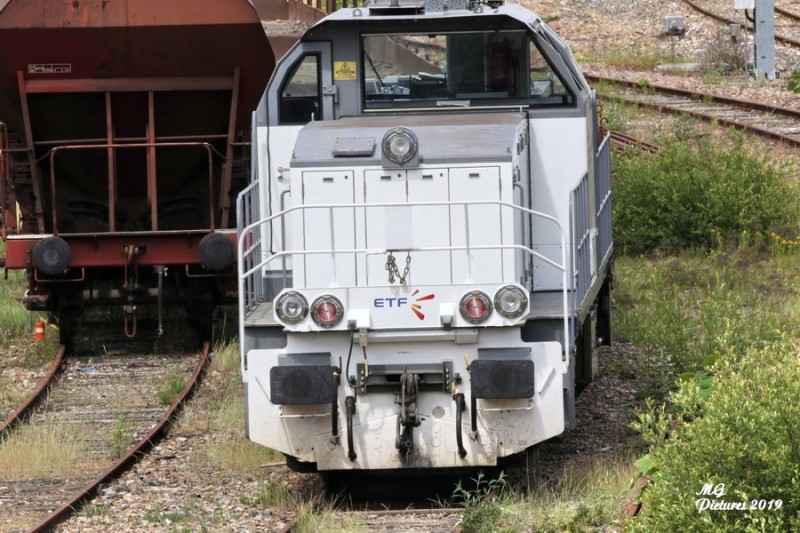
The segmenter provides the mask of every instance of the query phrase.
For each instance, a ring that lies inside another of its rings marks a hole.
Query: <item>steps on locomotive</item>
[[[249,301],[253,302],[250,306],[249,310],[245,313],[244,322],[245,327],[282,326],[280,323],[275,320],[273,309],[273,302],[275,298],[284,288],[290,288],[292,285],[292,274],[281,271],[267,271],[260,280],[261,286],[254,290],[258,297]]]
[[[245,318],[245,326],[248,327],[271,326],[278,326],[282,325],[275,320],[273,309],[274,309],[273,302],[269,301],[270,302],[260,302]]]

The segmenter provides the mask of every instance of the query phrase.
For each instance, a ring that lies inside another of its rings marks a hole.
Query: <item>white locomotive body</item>
[[[291,466],[302,471],[492,466],[574,426],[574,396],[596,373],[596,345],[610,341],[611,230],[609,142],[598,137],[595,99],[567,47],[535,14],[519,6],[454,1],[341,9],[313,26],[279,62],[255,116],[253,135],[253,183],[239,198],[240,333],[248,435],[254,441],[283,452]]]

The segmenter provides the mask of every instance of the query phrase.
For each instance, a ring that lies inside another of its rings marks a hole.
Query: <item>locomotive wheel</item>
[[[507,475],[506,478],[510,486],[522,493],[529,494],[535,492],[538,488],[541,482],[540,443],[528,448],[524,451],[507,458],[501,460],[499,464]]]
[[[71,308],[63,308],[58,313],[58,320],[57,318],[59,337],[59,342],[68,348],[69,352],[73,346],[75,336],[76,318],[78,311]]]

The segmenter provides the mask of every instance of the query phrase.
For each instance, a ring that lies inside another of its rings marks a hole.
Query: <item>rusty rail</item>
[[[15,427],[38,406],[42,399],[46,396],[46,392],[55,381],[60,371],[64,359],[65,349],[65,345],[60,345],[57,350],[55,358],[53,362],[46,373],[39,382],[37,386],[23,403],[0,424],[0,437],[4,436]]]
[[[775,5],[774,8],[776,13],[777,13],[793,20],[794,21],[800,21],[800,15],[784,9],[779,6]]]
[[[612,130],[608,132],[615,148],[624,149],[630,147],[636,147],[643,151],[655,154],[660,152],[661,148],[657,145],[641,140],[621,132]]]
[[[693,0],[683,0],[683,2],[690,6],[690,7],[704,15],[727,24],[740,24],[740,21],[728,18],[708,10],[700,6]],[[776,34],[775,35],[775,41],[790,46],[797,48],[800,48],[800,41],[792,38]],[[797,20],[797,16],[786,11],[776,8],[776,12],[793,19]],[[748,27],[747,30],[752,31],[752,27]]]
[[[44,520],[31,529],[31,532],[47,532],[74,514],[85,503],[95,496],[100,485],[118,477],[135,463],[142,456],[155,446],[166,434],[172,421],[181,407],[193,393],[205,370],[209,357],[210,342],[206,341],[203,345],[199,359],[192,375],[180,395],[172,404],[155,426],[120,458],[98,477],[84,487],[67,502],[47,516]]]
[[[592,83],[605,82],[618,85],[638,91],[649,91],[654,95],[673,96],[692,100],[700,104],[706,104],[710,109],[703,111],[681,109],[662,103],[655,103],[614,95],[602,94],[603,98],[614,100],[622,100],[645,107],[649,107],[665,113],[692,115],[707,121],[725,125],[800,147],[800,135],[788,135],[772,129],[745,123],[739,120],[733,120],[708,112],[716,105],[728,105],[744,111],[750,111],[776,117],[781,117],[800,123],[800,110],[763,104],[734,98],[698,93],[692,91],[665,86],[649,84],[643,88],[639,83],[617,78],[602,76],[588,73],[584,76]]]

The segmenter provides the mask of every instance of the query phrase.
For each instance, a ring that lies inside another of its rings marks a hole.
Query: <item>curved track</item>
[[[601,98],[620,100],[656,109],[662,112],[691,115],[709,121],[737,128],[769,138],[800,146],[800,110],[771,106],[748,101],[693,92],[685,90],[656,85],[648,85],[643,88],[640,84],[624,80],[587,74],[586,79],[593,83],[606,83],[620,86],[622,91],[611,95],[598,88]]]
[[[0,441],[0,459],[6,466],[0,476],[0,528],[4,531],[46,531],[67,518],[93,495],[101,484],[118,475],[135,462],[138,456],[150,449],[165,432],[171,419],[196,385],[208,360],[207,342],[199,355],[151,355],[131,354],[124,356],[70,356],[63,364],[63,370],[52,385],[40,385],[40,407]],[[170,386],[178,395],[168,407],[164,405],[165,392]],[[58,461],[61,456],[67,456],[67,461]]]
[[[63,346],[59,346],[54,360],[50,367],[26,400],[0,424],[0,439],[5,437],[34,410],[45,396],[48,389],[55,381],[59,375],[63,363],[65,350]]]
[[[776,20],[776,28],[775,41],[779,43],[797,48],[800,48],[800,25],[797,24],[800,19],[800,15],[776,6],[775,10],[777,15],[784,17],[787,21]],[[742,19],[737,20],[721,14],[702,5],[706,2],[701,2],[697,0],[683,0],[683,2],[702,14],[728,24],[742,24]],[[788,32],[780,35],[777,30]],[[748,31],[752,31],[752,26],[748,26]],[[732,1],[725,5],[733,6]],[[791,35],[787,33],[791,31]]]

